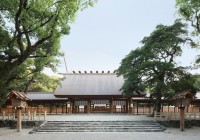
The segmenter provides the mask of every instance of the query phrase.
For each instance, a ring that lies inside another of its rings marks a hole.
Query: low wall
[[[17,121],[15,120],[0,120],[0,127],[9,127],[13,129],[16,129]],[[22,128],[29,128],[36,127],[42,124],[44,122],[42,121],[22,121]]]
[[[180,128],[180,120],[172,120],[168,121],[155,121],[157,122],[161,125],[165,127],[178,128]],[[194,126],[200,127],[200,120],[185,120],[185,128],[190,128]]]

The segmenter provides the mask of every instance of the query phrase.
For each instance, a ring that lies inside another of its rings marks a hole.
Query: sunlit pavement
[[[18,132],[17,133],[15,129],[4,128],[0,128],[0,140],[8,140],[12,139],[17,140],[60,140],[64,139],[71,140],[155,140],[159,139],[166,140],[199,140],[200,138],[200,127],[192,127],[194,128],[187,129],[183,132],[176,128],[167,128],[167,130],[163,132],[79,132],[55,133],[33,134],[27,134],[33,129],[23,129],[22,132]],[[118,120],[134,120],[132,121],[141,120],[153,120],[153,118],[144,116],[142,115],[138,115],[116,114],[73,114],[71,115],[52,115],[47,117],[47,120],[56,121],[85,121],[96,121],[103,120],[101,121]]]

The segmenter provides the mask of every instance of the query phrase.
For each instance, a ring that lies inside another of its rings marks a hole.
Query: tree
[[[56,88],[60,82],[62,78],[61,78],[54,76],[49,76],[43,73],[38,73],[40,74],[36,74],[33,81],[27,86],[27,81],[25,80],[20,80],[22,81],[17,80],[17,82],[15,81],[11,82],[11,84],[9,86],[10,89],[14,89],[20,91],[24,91],[25,88],[27,92],[54,92]]]
[[[145,37],[141,42],[143,46],[132,51],[122,60],[121,65],[118,69],[117,74],[119,75],[123,75],[125,81],[122,88],[124,94],[127,95],[134,93],[132,92],[145,91],[147,88],[152,94],[152,96],[156,98],[155,106],[155,110],[160,113],[161,103],[161,99],[165,94],[169,94],[174,93],[173,89],[170,83],[179,79],[186,75],[185,68],[178,66],[175,62],[175,57],[180,56],[182,51],[181,45],[186,43],[189,39],[187,36],[187,32],[186,25],[180,22],[180,20],[176,20],[174,24],[170,26],[158,25],[155,30],[151,33],[149,37]]]
[[[200,1],[198,0],[176,0],[176,5],[178,9],[179,14],[187,21],[191,22],[192,27],[194,27],[195,31],[194,33],[196,34],[200,34]]]
[[[191,23],[192,28],[193,26],[194,32],[193,30],[192,35],[197,36],[197,38],[200,34],[200,1],[198,0],[176,0],[176,7],[177,5],[179,15],[185,20]],[[200,67],[198,64],[200,64],[200,55],[198,55],[196,59],[196,62],[197,66],[195,67]],[[196,44],[199,44],[199,37],[198,39]],[[198,46],[196,45],[195,47],[197,48]]]
[[[0,95],[3,101],[7,92],[7,88],[12,79],[16,79],[19,75],[16,74],[16,71],[20,71],[25,65],[26,62],[28,68],[28,61],[31,61],[30,58],[35,59],[33,63],[37,64],[41,63],[34,69],[42,69],[44,65],[47,65],[47,63],[44,64],[40,61],[46,61],[45,58],[57,55],[58,51],[54,51],[59,49],[59,43],[61,36],[69,34],[70,28],[69,24],[73,22],[76,14],[79,9],[84,9],[89,5],[93,5],[93,0],[8,0],[1,0],[0,3]]]

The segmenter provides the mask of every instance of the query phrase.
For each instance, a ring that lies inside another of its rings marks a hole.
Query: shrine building
[[[88,74],[85,70],[83,74],[80,70],[77,74],[74,70],[73,73],[65,74],[65,78],[57,87],[53,95],[57,98],[67,98],[66,104],[66,108],[69,108],[68,113],[123,113],[131,113],[133,108],[133,105],[132,98],[144,97],[146,95],[144,94],[133,93],[131,96],[125,96],[123,95],[121,90],[120,90],[124,82],[124,80],[122,76],[117,76],[115,72],[111,74],[109,70],[106,74],[103,70],[100,74],[97,70],[94,74],[91,70]]]

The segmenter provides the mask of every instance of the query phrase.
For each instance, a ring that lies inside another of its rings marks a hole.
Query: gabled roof
[[[27,92],[27,97],[34,101],[37,100],[67,100],[67,98],[58,98],[54,96],[53,92]]]
[[[7,98],[10,99],[17,99],[29,101],[32,100],[28,98],[24,92],[12,91],[8,94]]]
[[[193,96],[190,90],[187,90],[185,91],[177,93],[175,96],[174,95],[172,99],[179,99],[188,98],[192,98]]]
[[[120,91],[120,89],[122,86],[124,82],[123,76],[117,77],[117,75],[113,73],[76,73],[74,74],[67,74],[66,73],[65,78],[61,83],[56,89],[54,93],[55,96],[59,97],[73,97],[78,96],[76,97],[87,96],[106,96],[104,97],[113,96],[122,96],[122,91]]]

